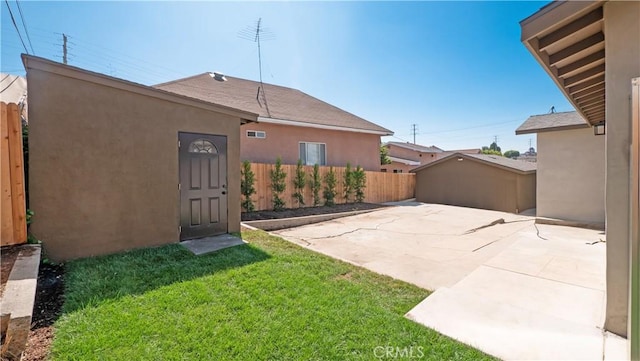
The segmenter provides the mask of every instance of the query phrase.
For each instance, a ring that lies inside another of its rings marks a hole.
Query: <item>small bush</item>
[[[241,192],[244,198],[241,203],[242,208],[247,212],[251,212],[255,210],[254,202],[251,200],[251,196],[256,193],[255,186],[254,188],[255,180],[255,174],[251,169],[251,165],[249,161],[245,161],[242,163],[241,176]]]
[[[295,177],[293,181],[295,192],[293,195],[294,199],[298,202],[299,207],[305,205],[304,198],[304,194],[303,194],[306,183],[306,174],[303,167],[301,159],[299,159],[297,163]]]
[[[363,168],[359,164],[353,174],[353,185],[355,193],[356,202],[361,203],[363,202],[365,197],[364,190],[366,187],[366,174]]]
[[[343,192],[344,190],[343,196],[345,203],[349,203],[351,197],[352,197],[354,190],[354,172],[351,167],[351,165],[348,161],[344,174],[343,183]]]
[[[313,206],[317,206],[320,205],[320,192],[322,185],[322,180],[319,171],[319,165],[315,164],[313,169],[313,173],[311,176],[310,185],[312,190],[313,196]]]
[[[273,207],[274,211],[281,211],[285,209],[285,201],[281,198],[281,194],[285,191],[286,187],[285,179],[287,174],[282,170],[282,162],[280,157],[278,157],[275,164],[275,168],[270,171],[271,187],[273,195],[272,199],[273,201]]]
[[[323,193],[323,198],[324,196],[326,206],[335,206],[335,197],[337,192],[336,189],[337,181],[335,173],[332,166],[329,171],[324,178],[325,185]]]

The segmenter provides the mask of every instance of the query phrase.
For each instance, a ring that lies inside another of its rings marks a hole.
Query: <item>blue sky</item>
[[[514,131],[529,115],[545,113],[553,106],[559,111],[573,110],[555,85],[521,43],[519,21],[534,13],[547,2],[43,2],[19,1],[35,55],[62,61],[62,33],[69,35],[69,64],[148,85],[209,71],[220,71],[229,75],[256,80],[259,76],[256,43],[238,37],[240,31],[253,26],[259,17],[272,39],[262,42],[263,78],[265,82],[293,87],[394,131],[396,135],[382,140],[412,141],[411,126],[417,123],[416,143],[449,149],[472,148],[490,144],[496,135],[501,149],[527,150],[530,139],[535,147],[535,135],[515,136]],[[1,13],[1,71],[24,75],[20,55],[24,50],[3,1]],[[31,50],[15,0],[9,2],[26,45]]]

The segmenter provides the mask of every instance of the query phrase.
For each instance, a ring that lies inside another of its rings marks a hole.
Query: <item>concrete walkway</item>
[[[626,340],[602,331],[605,287],[605,252],[604,235],[600,231],[558,226],[534,225],[534,218],[498,212],[431,204],[410,203],[405,206],[386,209],[367,214],[276,232],[280,236],[311,249],[420,286],[437,291],[407,313],[407,317],[495,356],[509,360],[577,360],[620,360],[626,357]]]

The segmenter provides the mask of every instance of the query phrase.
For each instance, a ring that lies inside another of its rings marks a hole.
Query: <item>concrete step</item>
[[[456,285],[452,288],[440,288],[413,309],[407,313],[406,317],[492,355],[507,360],[603,360],[603,331],[595,327],[572,322],[540,312],[497,300],[483,297],[473,290],[467,290]]]
[[[548,316],[591,327],[602,327],[603,321],[604,291],[580,286],[511,271],[482,265],[457,283],[451,288],[473,294],[477,298],[513,305],[529,311]]]

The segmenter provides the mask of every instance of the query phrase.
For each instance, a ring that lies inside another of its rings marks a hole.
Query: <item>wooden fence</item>
[[[22,135],[22,125],[18,105],[13,103],[6,104],[3,101],[0,105],[1,146],[0,151],[1,180],[0,219],[0,246],[25,243],[27,238],[25,192]]]
[[[391,173],[366,171],[365,202],[374,203],[397,201],[414,197],[415,185],[415,175],[404,173]],[[273,208],[270,172],[276,166],[272,164],[251,163],[251,168],[255,175],[255,185],[256,193],[252,197],[256,210],[267,210]],[[282,165],[282,169],[286,174],[286,189],[282,196],[286,203],[285,208],[294,208],[299,206],[293,196],[295,190],[293,184],[297,165]],[[337,194],[335,200],[336,204],[345,203],[343,196],[343,183],[345,168],[341,167],[333,167],[337,181]],[[305,207],[313,206],[313,194],[309,183],[313,173],[313,166],[304,166],[305,173],[308,181],[303,193],[304,197]],[[329,171],[330,167],[322,165],[319,169],[322,180]],[[321,204],[325,204],[322,195],[324,182],[320,192]]]

